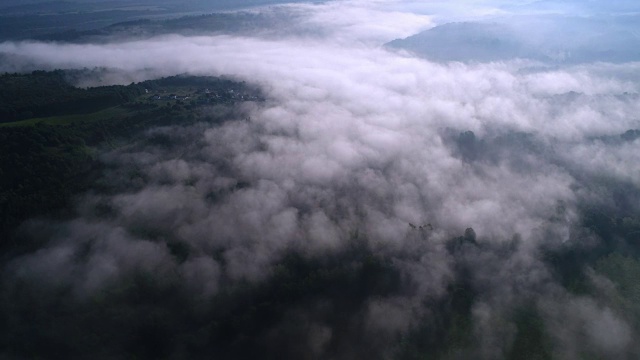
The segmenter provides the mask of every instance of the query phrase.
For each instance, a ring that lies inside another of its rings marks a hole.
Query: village
[[[166,101],[189,102],[195,105],[226,103],[232,103],[246,101],[264,101],[264,98],[257,93],[246,89],[233,89],[215,90],[208,88],[200,88],[194,91],[193,89],[177,88],[171,90],[163,89],[158,90],[146,98],[150,101]],[[153,92],[149,89],[145,89],[146,95]]]

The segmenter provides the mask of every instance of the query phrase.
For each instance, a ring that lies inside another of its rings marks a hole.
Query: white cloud
[[[454,270],[451,257],[443,243],[473,226],[480,242],[490,248],[520,238],[524,244],[504,261],[492,253],[477,257],[482,264],[466,259],[479,272],[478,281],[495,290],[482,300],[499,306],[495,309],[481,302],[474,310],[480,332],[492,327],[507,301],[530,294],[552,279],[536,257],[538,244],[562,244],[577,228],[577,203],[586,195],[575,186],[582,180],[575,175],[605,172],[616,180],[637,183],[638,141],[615,145],[591,140],[639,127],[638,79],[624,75],[639,64],[597,64],[551,69],[522,62],[471,64],[437,64],[384,50],[378,45],[394,36],[402,36],[430,25],[427,17],[395,12],[386,17],[381,9],[396,3],[349,2],[294,6],[293,10],[309,12],[312,24],[327,27],[324,36],[276,39],[223,36],[165,36],[144,40],[82,45],[26,42],[0,44],[0,52],[33,65],[55,68],[109,67],[122,79],[138,79],[183,73],[231,76],[263,86],[268,101],[244,107],[251,120],[229,122],[213,127],[198,125],[157,130],[191,137],[179,159],[170,152],[125,149],[107,156],[112,163],[123,166],[132,163],[151,180],[141,189],[100,199],[114,206],[118,215],[91,225],[81,220],[68,224],[71,234],[58,237],[58,244],[14,262],[18,276],[46,276],[52,273],[86,291],[140,265],[145,270],[178,274],[193,291],[206,298],[218,292],[218,278],[258,281],[269,275],[271,267],[287,250],[309,255],[338,250],[358,233],[375,249],[390,255],[415,291],[403,298],[369,302],[367,311],[372,317],[389,310],[403,320],[415,315],[415,303],[443,294]],[[628,344],[630,330],[613,312],[579,300],[572,317],[599,348],[615,353]],[[197,256],[182,264],[169,260],[168,249],[130,230],[152,228],[189,245]],[[72,260],[77,240],[90,233],[97,250],[79,264]],[[487,337],[487,352],[493,355],[515,331],[510,323]],[[471,129],[478,143],[465,144],[456,136]],[[616,336],[599,333],[596,324],[601,321],[614,328]],[[221,201],[208,202],[205,197],[212,191],[227,191]],[[404,330],[402,324],[377,318],[369,322]],[[81,283],[75,283],[75,272],[84,274]],[[249,185],[229,191],[239,181]],[[226,167],[224,172],[215,166],[222,161]],[[557,337],[570,336],[559,330]],[[517,137],[528,132],[532,138]]]

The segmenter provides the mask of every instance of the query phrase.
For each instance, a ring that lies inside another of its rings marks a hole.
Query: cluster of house
[[[190,96],[181,96],[173,94],[166,95],[162,95],[156,94],[151,96],[147,99],[152,100],[186,100],[190,98]]]
[[[147,99],[159,101],[163,100],[165,101],[174,100],[188,100],[194,97],[198,103],[205,103],[221,101],[259,101],[262,99],[257,95],[231,89],[223,92],[214,91],[207,88],[197,90],[195,95],[189,96],[191,95],[161,94],[156,94],[152,95]],[[149,89],[144,89],[147,94]]]
[[[209,98],[225,100],[251,101],[258,101],[262,99],[256,94],[251,94],[241,91],[230,89],[225,92],[221,92],[213,91],[209,89],[203,89],[199,91]]]

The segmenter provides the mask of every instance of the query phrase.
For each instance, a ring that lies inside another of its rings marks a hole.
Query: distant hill
[[[237,16],[235,11],[252,7],[298,2],[302,0],[218,0],[214,1],[202,0],[189,0],[185,1],[169,0],[154,1],[150,0],[84,0],[80,1],[48,1],[0,2],[0,41],[34,39],[67,41],[99,35],[110,34],[118,29],[127,30],[138,30],[129,24],[127,28],[122,25],[142,19],[151,19],[155,20],[151,29],[144,29],[149,33],[163,32],[158,29],[166,25],[167,31],[198,29],[208,31],[233,30],[238,27],[261,26],[265,23],[259,19],[248,18],[246,13]],[[200,15],[215,13],[208,20],[214,24],[193,21]],[[171,21],[183,18],[176,23]],[[252,20],[255,24],[247,24]],[[221,11],[228,11],[222,15]],[[166,24],[162,21],[170,21]],[[272,22],[270,26],[277,24]]]
[[[256,12],[246,11],[187,16],[171,19],[152,20],[148,19],[141,19],[116,23],[102,28],[89,30],[68,30],[34,37],[36,40],[49,41],[58,41],[80,43],[108,42],[120,38],[146,38],[159,35],[170,34],[179,34],[188,36],[197,35],[220,34],[252,34],[256,33],[278,35],[289,32],[294,25],[296,16],[276,9],[265,12]]]
[[[640,61],[640,39],[637,34],[640,27],[640,15],[617,17],[613,19],[565,18],[542,17],[524,18],[515,21],[499,23],[464,22],[443,24],[404,39],[399,39],[389,42],[385,46],[392,49],[403,49],[433,61],[459,61],[466,62],[475,61],[479,62],[511,60],[518,58],[537,60],[556,63],[579,63],[596,61],[617,62]],[[530,28],[535,28],[536,32],[531,32]]]
[[[526,56],[526,47],[513,34],[512,29],[505,25],[494,23],[489,24],[465,22],[466,23],[450,23],[435,27],[404,39],[394,40],[386,45],[390,47],[408,50],[416,54],[429,59],[439,61],[492,61]]]

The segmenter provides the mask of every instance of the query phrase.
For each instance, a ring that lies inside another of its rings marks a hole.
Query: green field
[[[132,113],[132,110],[128,109],[123,106],[119,105],[88,114],[79,114],[44,117],[34,118],[13,122],[0,124],[0,127],[30,126],[34,126],[39,124],[54,125],[67,125],[78,122],[86,122],[102,120],[106,120],[113,117],[125,116]]]

